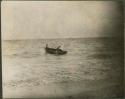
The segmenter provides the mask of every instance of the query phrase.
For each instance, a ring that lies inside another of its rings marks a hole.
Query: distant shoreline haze
[[[82,38],[84,37],[79,38],[81,37],[78,37],[74,38],[76,37],[72,38],[74,37],[66,38],[43,38],[31,39],[32,38],[24,39],[1,39],[4,41],[12,41],[10,40],[15,41],[17,41],[20,40],[18,41],[23,40],[45,40],[43,39],[48,40],[49,40],[53,39],[51,40],[56,39],[91,39],[89,38],[94,39],[107,39],[105,38],[110,39],[123,39],[123,37],[121,37],[117,36],[119,37],[115,36],[110,37],[112,36],[108,37],[110,36],[106,37],[86,37]]]

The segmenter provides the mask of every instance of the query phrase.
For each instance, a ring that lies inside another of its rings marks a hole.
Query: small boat
[[[53,48],[49,48],[47,45],[45,49],[46,53],[59,55],[63,55],[67,53],[67,51],[63,51],[63,50],[56,48],[58,49]]]

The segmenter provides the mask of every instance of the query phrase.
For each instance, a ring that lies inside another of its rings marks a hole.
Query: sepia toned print
[[[3,98],[25,98],[56,99],[83,99],[90,98],[94,99],[101,98],[123,98],[123,71],[124,67],[123,52],[123,9],[122,2],[108,1],[2,1],[1,8],[2,47],[2,76]]]

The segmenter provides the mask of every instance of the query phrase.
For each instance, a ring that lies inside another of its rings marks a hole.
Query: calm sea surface
[[[66,97],[70,98],[81,97],[122,97],[122,83],[123,67],[122,54],[121,40],[114,38],[87,38],[83,39],[52,39],[30,40],[14,40],[2,41],[2,54],[3,84],[3,96],[7,98],[26,98],[36,98],[62,97],[66,98]],[[51,47],[55,48],[61,45],[61,48],[68,51],[68,54],[58,56],[45,53],[44,49],[46,44],[47,44]]]

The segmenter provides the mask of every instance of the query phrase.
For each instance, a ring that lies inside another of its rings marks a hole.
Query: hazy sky
[[[2,8],[1,12],[2,16],[2,38],[5,39],[27,39],[48,38],[67,38],[71,37],[75,38],[80,37],[88,37],[113,36],[117,36],[117,35],[120,30],[122,19],[122,14],[119,7],[120,6],[118,2],[110,1],[2,1]]]

